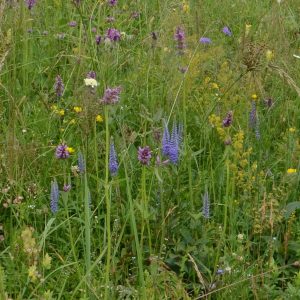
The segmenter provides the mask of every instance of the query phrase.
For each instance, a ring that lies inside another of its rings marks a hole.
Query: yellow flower
[[[293,133],[297,130],[296,129],[295,127],[291,127],[290,129],[289,127],[289,132]]]
[[[219,89],[219,87],[217,83],[212,83],[211,85],[213,89]]]
[[[182,9],[184,13],[188,13],[190,10],[189,4],[187,4],[184,0],[182,7]]]
[[[67,147],[67,151],[71,154],[73,154],[75,152],[74,148],[70,147]]]
[[[251,24],[246,24],[245,27],[245,36],[249,36],[248,35],[250,32],[250,30],[252,26]]]
[[[91,78],[85,78],[84,81],[86,86],[89,86],[93,88],[98,86],[98,83],[95,79]]]
[[[100,122],[99,123],[103,122],[103,117],[101,115],[97,115],[96,118],[96,122]]]
[[[266,55],[265,53],[267,61],[271,61],[274,57],[274,52],[273,51],[268,49],[266,52]]]
[[[29,267],[28,271],[28,275],[31,281],[31,282],[35,282],[37,279],[38,273],[36,267],[36,265],[33,265]]]
[[[57,110],[57,105],[52,105],[51,108],[54,112],[55,111]]]
[[[52,259],[47,252],[45,256],[43,259],[42,264],[45,269],[50,269],[51,267],[51,263]]]
[[[257,100],[257,98],[258,98],[256,94],[252,94],[251,98],[253,99],[251,100]]]
[[[82,111],[82,107],[78,106],[76,106],[72,109],[77,113],[83,112]]]
[[[64,109],[62,109],[58,111],[58,113],[60,116],[64,116],[65,114],[65,113]]]
[[[289,168],[287,171],[288,174],[293,174],[297,172],[297,170],[292,168]]]

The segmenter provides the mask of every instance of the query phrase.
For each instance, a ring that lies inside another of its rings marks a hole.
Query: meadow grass
[[[245,0],[241,1],[159,0],[110,1],[72,0],[1,0],[0,5],[0,138],[1,213],[0,222],[0,299],[300,299],[300,233],[299,229],[300,161],[300,8],[298,0]]]

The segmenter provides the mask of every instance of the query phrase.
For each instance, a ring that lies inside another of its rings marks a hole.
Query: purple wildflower
[[[61,144],[57,146],[55,154],[56,158],[61,159],[67,159],[70,155],[69,151],[68,150],[68,146],[65,144]]]
[[[149,146],[145,146],[144,148],[139,147],[138,152],[138,159],[141,163],[141,164],[145,165],[149,165],[150,164],[150,160],[152,156],[152,151],[151,151]]]
[[[175,41],[177,41],[177,48],[182,51],[186,46],[185,43],[185,34],[184,30],[180,27],[177,27],[174,37]]]
[[[102,38],[101,36],[97,34],[95,37],[95,41],[98,46],[101,42]]]
[[[116,0],[108,0],[108,4],[113,7],[114,6],[116,6],[118,1]]]
[[[94,33],[98,32],[97,31],[96,27],[92,27],[91,31]]]
[[[199,41],[200,43],[205,44],[211,44],[212,42],[210,38],[206,37],[201,37]]]
[[[226,127],[230,127],[233,121],[233,115],[232,111],[229,111],[226,116],[223,120],[223,126]]]
[[[78,165],[78,169],[79,173],[83,174],[84,172],[85,174],[86,168],[84,157],[82,153],[80,151],[78,154],[78,161],[77,159]]]
[[[29,10],[31,10],[34,6],[36,4],[36,0],[26,0],[26,3]]]
[[[67,192],[71,190],[71,184],[64,184],[63,189],[64,192]]]
[[[232,36],[232,33],[229,27],[228,26],[224,26],[226,27],[223,27],[222,31],[224,34],[228,36]]]
[[[120,32],[116,29],[112,28],[109,28],[106,33],[106,39],[107,37],[110,41],[115,42],[119,41],[121,37],[121,36]]]
[[[75,21],[71,21],[67,24],[71,27],[76,27],[77,26],[77,22]]]
[[[119,102],[119,96],[121,91],[121,87],[116,87],[114,88],[108,88],[106,89],[103,97],[101,102],[105,104],[115,104]]]
[[[174,164],[178,164],[177,163],[179,159],[179,152],[182,141],[183,128],[182,125],[177,126],[174,122],[171,134],[170,133],[166,124],[164,129],[162,141],[162,154],[165,156],[169,157],[170,161]]]
[[[222,275],[226,272],[222,269],[218,269],[216,272],[217,275]]]
[[[58,185],[56,181],[52,181],[51,184],[50,201],[50,206],[52,213],[57,213],[58,209],[58,208],[59,190]]]
[[[117,174],[119,166],[118,167],[117,155],[115,149],[114,144],[112,141],[110,145],[109,162],[109,169],[112,176],[115,176]]]
[[[86,76],[86,78],[92,79],[96,79],[96,72],[94,71],[89,71]]]
[[[205,219],[209,219],[210,215],[210,203],[209,196],[207,191],[207,189],[202,197],[203,203],[202,211],[203,215],[203,216]]]
[[[59,76],[61,75],[57,75],[56,77],[54,86],[55,92],[57,96],[57,97],[61,97],[63,95],[64,89],[64,85],[61,77]]]

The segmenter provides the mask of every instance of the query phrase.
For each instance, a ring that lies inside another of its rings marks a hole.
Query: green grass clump
[[[83,1],[37,0],[29,10],[27,1],[10,0],[0,2],[0,174],[1,204],[0,231],[0,299],[298,299],[300,292],[300,233],[299,229],[300,187],[300,100],[300,10],[298,0],[282,1],[208,1],[184,0],[118,1],[114,7],[106,1]],[[141,148],[150,148],[150,162],[141,160]],[[92,70],[96,75],[93,88],[84,81]],[[109,28],[118,29],[116,41],[110,41],[107,32]],[[56,155],[58,145],[66,145],[67,157]],[[119,87],[120,91],[108,97],[107,90]],[[221,30],[228,25],[233,35],[225,35]],[[211,38],[211,43],[199,43],[201,37]],[[57,89],[58,75],[62,81],[60,94]],[[113,163],[111,152],[112,142],[116,152]],[[117,164],[117,171],[111,172],[112,163]],[[59,188],[59,195],[53,187],[56,181]],[[184,37],[175,36],[182,29]],[[167,139],[169,148],[161,145]],[[53,209],[58,200],[58,212]]]

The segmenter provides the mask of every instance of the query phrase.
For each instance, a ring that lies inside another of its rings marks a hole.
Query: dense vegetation
[[[299,218],[300,196],[300,8],[298,0],[183,1],[177,0],[73,0],[1,0],[0,5],[0,155],[1,217],[0,222],[0,299],[300,299],[300,223]]]

